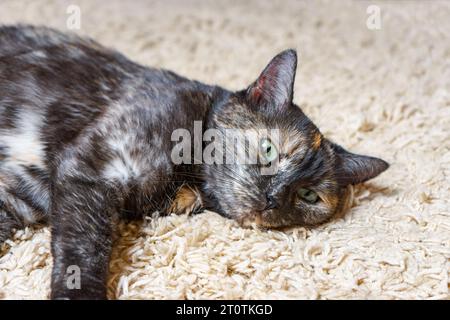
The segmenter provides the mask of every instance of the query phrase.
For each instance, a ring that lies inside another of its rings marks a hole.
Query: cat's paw
[[[178,190],[176,195],[173,201],[169,207],[166,211],[167,214],[174,213],[179,215],[184,214],[192,214],[197,213],[202,210],[203,206],[201,195],[198,189],[195,187],[184,185]]]

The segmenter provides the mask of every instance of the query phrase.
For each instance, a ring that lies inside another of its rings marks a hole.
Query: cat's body
[[[114,52],[97,46],[92,42],[66,37],[50,29],[14,28],[0,28],[0,193],[2,208],[0,242],[8,237],[13,227],[18,228],[34,223],[50,221],[50,208],[66,212],[66,214],[52,216],[53,237],[63,237],[70,232],[74,243],[64,240],[60,244],[79,251],[93,267],[100,266],[103,273],[104,266],[102,250],[96,247],[109,242],[108,238],[98,239],[89,247],[81,248],[82,237],[98,238],[102,232],[82,225],[102,220],[100,228],[109,234],[112,230],[110,220],[124,217],[141,216],[167,207],[176,190],[183,182],[185,175],[178,177],[170,159],[172,131],[177,128],[190,128],[194,121],[205,118],[213,88],[182,78],[170,72],[140,67]],[[58,245],[54,248],[56,269],[66,250]],[[88,212],[74,208],[77,204],[92,207]],[[79,265],[74,256],[71,264]]]
[[[131,219],[157,211],[189,211],[202,205],[241,221],[251,220],[268,227],[318,223],[326,220],[341,207],[345,186],[369,179],[387,168],[382,162],[364,174],[352,168],[340,177],[345,161],[334,154],[345,151],[322,138],[318,130],[291,101],[293,77],[288,71],[296,73],[292,50],[286,52],[271,64],[278,68],[287,67],[273,86],[279,86],[267,95],[264,87],[279,70],[268,68],[252,87],[239,93],[189,80],[168,71],[144,67],[130,61],[123,56],[92,41],[48,29],[19,26],[0,28],[0,244],[11,235],[12,229],[35,223],[50,223],[52,230],[52,252],[54,259],[52,279],[52,298],[106,298],[105,283],[115,222],[120,218]],[[290,127],[281,136],[279,173],[268,181],[265,177],[252,178],[255,169],[227,166],[175,165],[170,157],[174,145],[171,136],[175,129],[184,128],[193,133],[195,121],[203,121],[204,128],[232,126],[246,128],[262,120],[259,126]],[[291,203],[277,197],[293,198],[294,190],[307,182],[317,186],[315,190],[323,201],[315,205],[295,202],[295,209],[276,205]],[[67,288],[67,269],[74,265],[81,269],[81,289]],[[268,98],[262,110],[245,115],[246,103],[260,103],[262,98]],[[289,116],[281,119],[279,110],[273,111],[273,103],[289,104],[286,110]],[[230,172],[237,172],[236,167],[243,181],[232,187]],[[177,191],[183,197],[183,186],[195,191],[176,202]],[[291,168],[298,163],[306,167],[294,174]],[[362,162],[365,158],[354,158],[353,163]],[[254,186],[258,192],[243,191]],[[355,179],[349,179],[349,172],[355,172]],[[302,218],[297,217],[299,210],[306,213]],[[302,120],[297,124],[291,121],[297,117]],[[199,189],[203,200],[195,197]],[[261,120],[261,112],[269,117]],[[240,212],[234,206],[247,209]]]
[[[177,128],[191,128],[194,120],[203,119],[206,115],[214,88],[177,76],[171,72],[138,66],[117,53],[98,46],[92,42],[77,38],[72,39],[49,29],[17,28],[0,28],[0,130],[1,182],[11,188],[16,196],[24,200],[23,215],[28,222],[38,222],[46,219],[50,204],[50,175],[61,178],[75,164],[77,173],[137,187],[148,181],[159,182],[148,194],[131,193],[137,198],[127,200],[128,211],[133,212],[144,210],[144,214],[161,207],[168,193],[173,193],[180,184],[170,159],[172,131]],[[154,200],[154,206],[145,211],[150,194]],[[21,37],[23,41],[6,43],[7,35],[15,39]],[[156,192],[161,193],[160,201],[155,199]],[[148,189],[142,185],[141,191]]]

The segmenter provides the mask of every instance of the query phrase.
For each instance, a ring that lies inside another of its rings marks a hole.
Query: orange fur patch
[[[322,135],[318,132],[317,131],[314,135],[313,139],[313,143],[312,144],[313,148],[317,150],[320,146],[322,141]]]
[[[176,197],[167,211],[167,213],[184,214],[190,214],[202,207],[202,203],[200,194],[198,190],[194,187],[186,186],[182,186],[177,192]]]
[[[322,195],[321,197],[323,201],[327,206],[331,208],[335,208],[337,206],[338,202],[338,197],[336,195],[332,194],[333,195],[328,194],[326,195]]]

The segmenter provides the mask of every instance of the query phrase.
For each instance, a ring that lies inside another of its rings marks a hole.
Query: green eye
[[[316,192],[313,191],[309,189],[304,188],[300,188],[297,192],[300,198],[311,204],[312,204],[316,203],[319,199],[319,197]]]
[[[269,140],[267,139],[263,139],[260,144],[261,152],[262,156],[267,163],[274,161],[278,156],[278,152],[276,148],[273,143]]]

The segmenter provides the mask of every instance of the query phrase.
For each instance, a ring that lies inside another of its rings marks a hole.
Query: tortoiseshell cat
[[[11,235],[12,230],[36,223],[49,223],[52,231],[52,253],[54,260],[50,297],[60,299],[106,299],[106,280],[114,230],[117,220],[136,218],[156,211],[181,213],[209,208],[244,225],[255,223],[265,228],[317,224],[327,220],[339,211],[345,201],[347,186],[371,179],[387,169],[388,164],[380,159],[350,153],[326,139],[292,100],[297,58],[295,50],[287,50],[275,56],[253,84],[241,91],[235,92],[189,80],[168,71],[141,66],[91,40],[41,27],[11,26],[0,29],[0,245]],[[203,121],[203,131],[212,127],[221,131],[226,128],[246,129],[275,128],[281,133],[277,145],[268,139],[258,142],[262,159],[278,158],[279,170],[273,175],[260,175],[260,168],[267,164],[187,164],[175,165],[171,159],[171,152],[176,143],[171,139],[174,129],[183,128],[193,132],[194,120]],[[81,287],[73,290],[67,287],[68,266],[77,265],[81,271]]]

